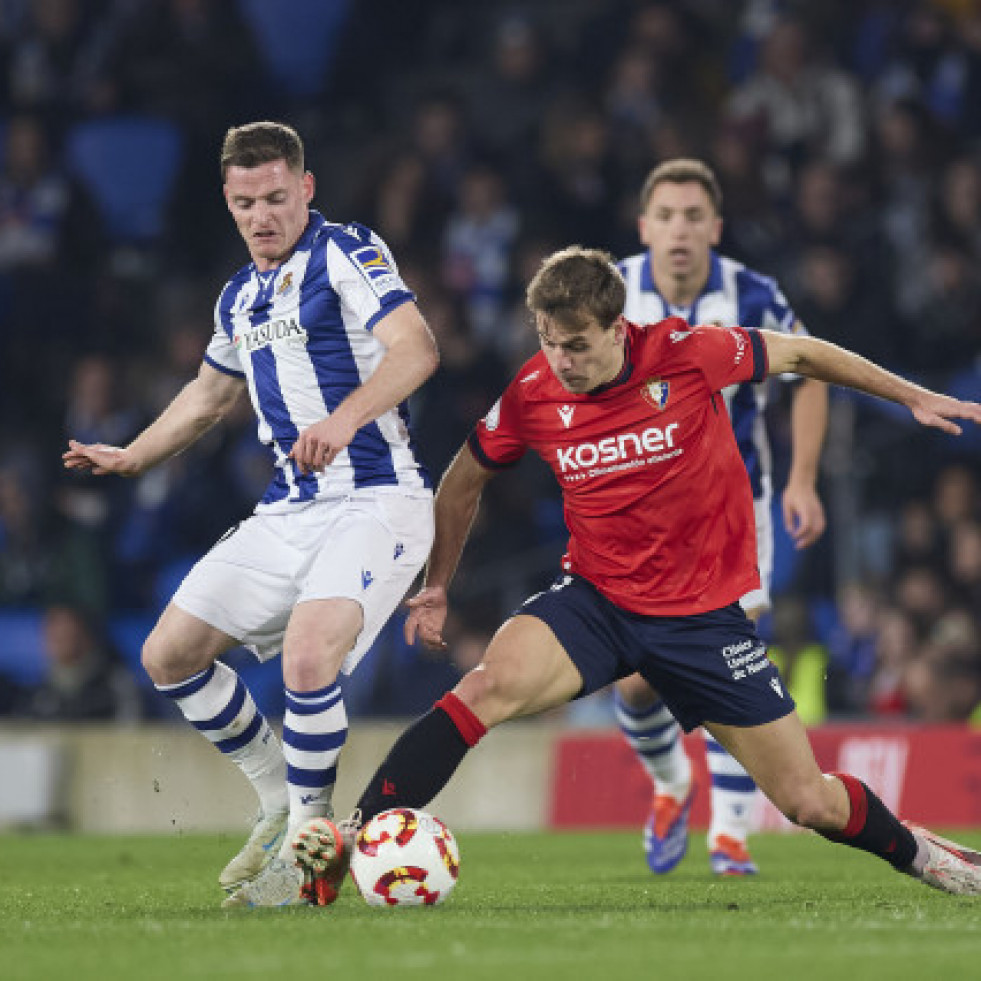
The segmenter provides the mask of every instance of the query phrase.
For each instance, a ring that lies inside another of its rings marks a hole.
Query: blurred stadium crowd
[[[139,643],[189,565],[255,504],[269,473],[248,407],[193,449],[136,481],[68,478],[59,465],[65,439],[124,443],[162,408],[196,369],[209,335],[216,290],[246,259],[220,195],[217,153],[225,127],[255,118],[284,118],[302,131],[319,185],[315,203],[330,219],[363,221],[386,238],[439,341],[443,367],[412,405],[421,447],[435,476],[535,343],[523,311],[523,287],[542,255],[571,241],[634,254],[636,196],[647,170],[669,156],[702,156],[717,170],[725,193],[724,251],[777,278],[808,329],[936,387],[971,398],[981,394],[981,7],[977,0],[825,0],[821,4],[772,0],[529,0],[477,5],[444,0],[0,0],[0,714],[37,718],[130,718],[165,713],[138,668]],[[920,432],[900,411],[835,394],[821,488],[831,523],[823,543],[803,555],[778,542],[775,609],[766,627],[808,722],[845,715],[958,721],[981,716],[981,432],[956,440]],[[492,486],[458,581],[451,661],[440,663],[404,646],[394,623],[350,684],[351,714],[402,715],[420,711],[478,657],[488,632],[522,597],[551,580],[563,543],[561,511],[549,474],[531,462]],[[788,449],[786,405],[771,411],[779,487]],[[275,714],[278,684],[255,674],[262,706]]]

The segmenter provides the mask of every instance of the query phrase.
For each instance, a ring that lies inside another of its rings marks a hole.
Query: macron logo
[[[362,587],[364,591],[374,582],[374,578],[371,572],[363,570],[362,573]]]
[[[779,680],[776,678],[771,678],[770,683],[771,687],[779,697],[783,698],[784,696],[783,690]]]
[[[563,405],[557,409],[558,413],[565,428],[570,428],[573,418],[575,407],[570,405]]]
[[[382,795],[387,796],[396,796],[396,787],[394,783],[387,779],[383,779]]]

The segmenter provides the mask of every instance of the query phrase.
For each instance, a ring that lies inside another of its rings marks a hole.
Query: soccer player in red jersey
[[[574,246],[548,257],[526,294],[542,345],[473,433],[445,474],[436,497],[436,535],[423,590],[410,601],[407,637],[441,649],[449,586],[486,482],[532,448],[550,465],[562,487],[570,539],[561,574],[551,589],[530,598],[497,632],[480,663],[399,738],[358,802],[362,822],[392,806],[424,807],[441,790],[471,747],[495,724],[557,707],[637,671],[656,688],[687,731],[701,724],[740,762],[787,818],[830,839],[877,855],[901,871],[948,892],[981,895],[981,855],[899,821],[863,782],[849,775],[821,773],[791,698],[737,599],[758,584],[751,488],[719,393],[728,385],[787,371],[854,388],[907,406],[919,423],[957,434],[956,418],[981,422],[981,407],[924,389],[834,345],[809,337],[715,326],[693,327],[674,317],[643,327],[623,320],[624,280],[607,254]],[[294,844],[299,864],[335,879],[343,874],[345,853],[334,850],[338,829],[323,820],[301,829]]]

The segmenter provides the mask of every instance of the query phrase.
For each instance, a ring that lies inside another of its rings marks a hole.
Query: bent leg
[[[364,821],[392,806],[425,807],[446,785],[470,748],[492,727],[511,718],[531,715],[565,703],[577,695],[583,686],[582,677],[549,627],[536,617],[519,615],[506,622],[494,637],[480,664],[466,675],[453,690],[437,702],[433,709],[404,731],[369,782],[357,805]]]
[[[236,672],[216,658],[237,643],[235,639],[170,603],[143,647],[143,662],[158,691],[172,701],[194,727],[249,778],[259,798],[259,813],[247,843],[219,875],[220,885],[229,892],[258,873],[275,852],[285,836],[287,803],[286,788],[286,766],[279,742]]]
[[[795,712],[773,722],[758,726],[743,728],[705,722],[706,727],[727,750],[742,763],[764,793],[789,820],[803,827],[811,828],[830,840],[864,850],[881,857],[900,871],[911,872],[918,855],[917,842],[913,835],[863,782],[847,774],[823,774],[816,763],[804,728]]]
[[[775,721],[758,726],[740,727],[707,722],[704,727],[725,749],[743,765],[762,791],[787,818],[797,824],[817,830],[835,831],[845,827],[850,811],[844,787],[838,781],[825,777],[817,766],[805,729],[794,712]]]

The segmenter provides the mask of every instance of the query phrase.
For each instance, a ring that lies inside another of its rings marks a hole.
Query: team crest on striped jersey
[[[281,281],[276,291],[277,295],[281,296],[287,294],[293,285],[293,272],[288,271]]]
[[[644,382],[640,389],[641,395],[646,402],[654,408],[659,410],[663,410],[668,402],[670,386],[668,382],[657,378],[651,378]]]

